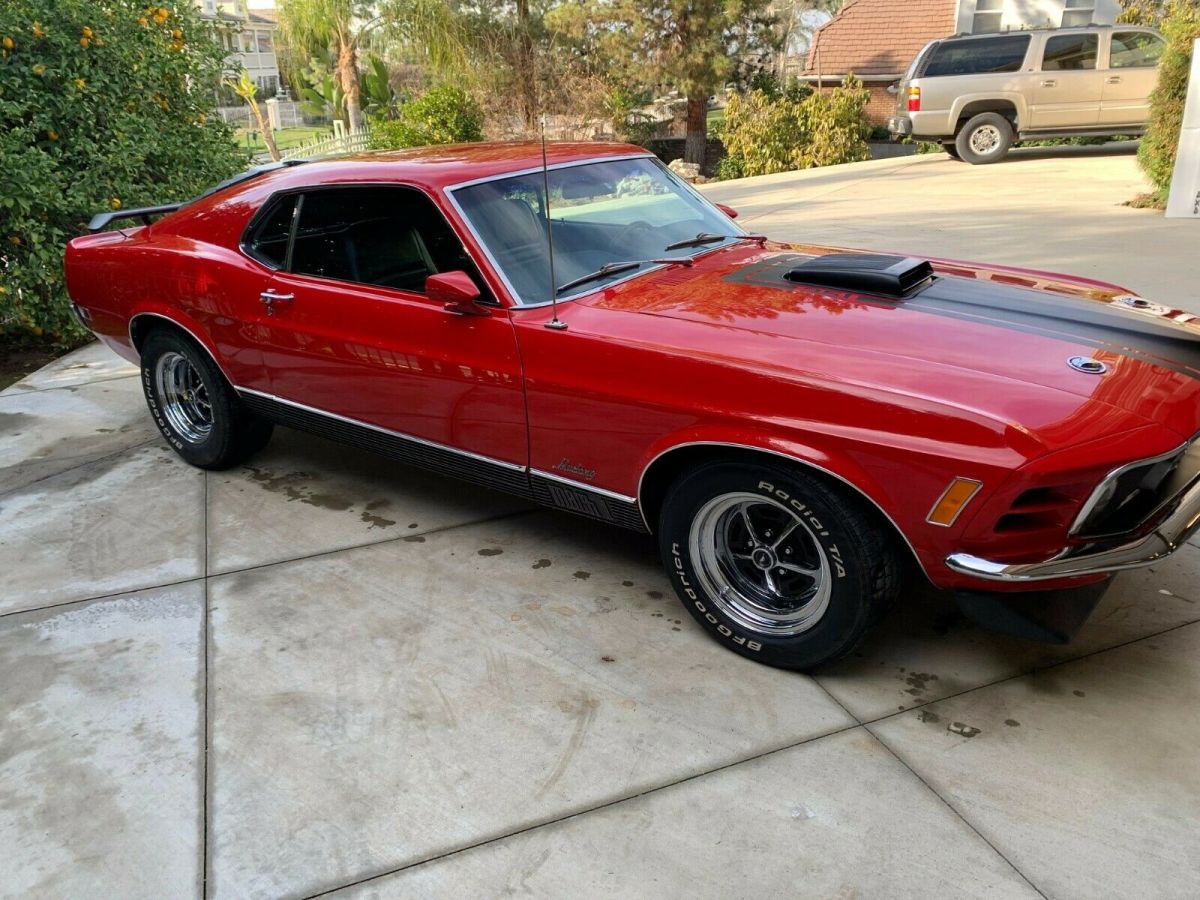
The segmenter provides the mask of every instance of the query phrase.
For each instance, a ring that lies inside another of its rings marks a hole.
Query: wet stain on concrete
[[[646,595],[652,599],[659,600],[657,599],[662,599],[664,595],[661,591],[651,590],[646,592]]]
[[[552,561],[549,559],[543,558],[538,560],[530,567],[533,569],[541,569],[546,568],[552,565]]]
[[[580,570],[573,573],[573,577],[577,579],[584,580],[590,578],[590,572]]]
[[[1073,692],[1074,696],[1082,698],[1086,696],[1085,692],[1081,690],[1074,690]]]
[[[920,696],[928,689],[929,683],[938,680],[938,676],[930,673],[920,673],[914,672],[908,674],[904,682],[910,686],[904,692],[916,697]],[[899,670],[903,673],[905,670],[902,668]]]
[[[353,501],[332,494],[312,490],[310,486],[318,477],[303,471],[295,471],[280,475],[250,466],[248,470],[252,479],[266,490],[285,495],[288,501],[299,501],[309,505],[334,511],[346,511],[352,507]]]
[[[415,543],[422,543],[426,540],[424,536],[418,535],[413,535],[411,536],[407,536],[402,539],[406,542]]]
[[[1020,722],[1014,719],[1006,719],[1004,724],[1009,727],[1019,727]]]
[[[609,663],[615,662],[615,658],[609,655],[605,655],[601,657],[601,661]]]
[[[414,529],[418,527],[419,527],[419,523],[413,522],[408,525],[409,530],[410,529]]]
[[[918,719],[922,722],[936,724],[941,722],[941,717],[937,714],[928,710],[922,710],[918,715]]]
[[[634,582],[630,580],[624,580],[621,585],[625,587],[630,587],[634,586]]]
[[[502,554],[503,550],[499,548],[482,548],[477,551],[477,555],[488,557],[496,556]]]
[[[362,521],[369,524],[370,528],[386,528],[394,526],[396,524],[395,520],[388,519],[363,511],[361,514]]]

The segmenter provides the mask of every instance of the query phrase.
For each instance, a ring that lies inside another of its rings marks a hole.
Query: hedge
[[[246,165],[230,129],[214,114],[215,94],[225,55],[210,24],[203,21],[189,1],[176,7],[148,6],[128,0],[5,0],[0,6],[0,340],[36,338],[66,345],[82,334],[69,316],[62,271],[63,247],[97,211],[185,200]]]
[[[1200,37],[1200,6],[1193,0],[1172,0],[1161,27],[1169,43],[1161,59],[1157,86],[1151,97],[1150,121],[1140,146],[1138,156],[1140,164],[1156,188],[1157,199],[1164,203],[1170,188],[1179,142],[1187,93],[1194,41]]]

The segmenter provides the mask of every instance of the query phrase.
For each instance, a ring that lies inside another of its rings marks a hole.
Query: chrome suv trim
[[[1196,480],[1184,491],[1175,508],[1154,531],[1144,537],[1117,546],[1099,550],[1079,552],[1069,555],[1070,551],[1065,551],[1043,562],[1008,564],[991,561],[970,554],[955,553],[946,558],[946,565],[956,572],[992,581],[1015,582],[1038,581],[1110,573],[1150,565],[1176,552],[1200,527],[1200,480]]]

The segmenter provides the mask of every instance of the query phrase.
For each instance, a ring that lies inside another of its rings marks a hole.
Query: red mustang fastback
[[[619,526],[655,533],[666,569],[685,607],[718,641],[752,659],[789,668],[810,668],[848,652],[898,593],[903,573],[913,567],[989,625],[1064,641],[1081,625],[1116,571],[1153,562],[1174,551],[1196,529],[1200,505],[1200,332],[1191,316],[1149,303],[1111,285],[1037,272],[774,243],[747,233],[645,151],[628,145],[551,144],[545,169],[540,146],[510,142],[363,155],[252,170],[186,204],[102,215],[66,249],[67,281],[78,317],[117,353],[140,363],[149,410],[180,456],[205,469],[236,465],[267,443],[274,423],[305,429]],[[102,230],[129,217],[145,225]]]

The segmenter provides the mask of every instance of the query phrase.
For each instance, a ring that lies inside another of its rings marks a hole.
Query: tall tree
[[[334,68],[344,94],[351,131],[362,130],[364,122],[360,96],[358,64],[358,52],[380,21],[372,3],[361,0],[281,0],[279,10],[281,31],[288,48],[311,57],[330,52],[334,58]]]
[[[687,98],[685,160],[703,165],[707,138],[707,105],[709,97],[728,81],[738,77],[740,67],[770,64],[770,54],[779,41],[770,0],[594,0],[593,19],[607,29],[605,40],[616,48],[631,72],[642,71],[642,81],[672,85]]]

